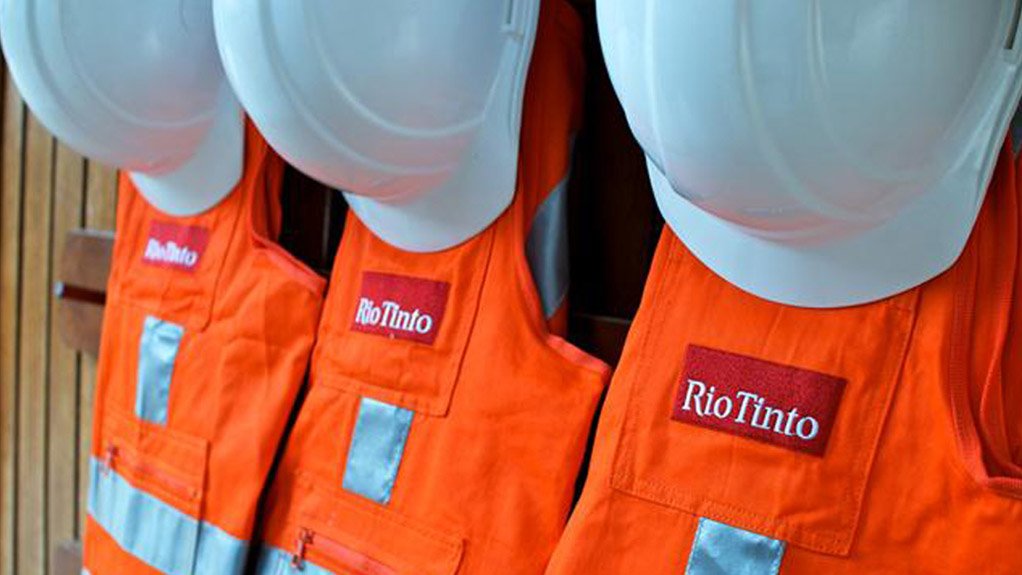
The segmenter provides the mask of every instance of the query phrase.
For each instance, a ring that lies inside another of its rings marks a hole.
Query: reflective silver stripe
[[[389,503],[413,417],[412,411],[390,405],[368,398],[362,398],[348,453],[343,482],[344,489],[382,504]]]
[[[330,571],[307,560],[303,561],[301,570],[297,571],[291,568],[291,554],[274,547],[269,546],[264,544],[255,571],[256,575],[293,575],[300,572],[303,575],[335,575]]]
[[[168,575],[225,575],[240,574],[244,568],[248,544],[205,522],[197,520],[132,485],[113,470],[103,468],[101,463],[94,458],[90,460],[90,479],[88,513],[124,550],[155,569]]]
[[[541,300],[545,316],[549,318],[555,314],[566,298],[569,285],[569,264],[567,218],[567,191],[570,173],[555,188],[538,209],[531,226],[526,246],[526,255],[535,284]]]
[[[736,528],[701,517],[686,570],[686,575],[777,575],[785,550],[785,543],[771,538]]]
[[[174,366],[184,331],[183,327],[148,315],[144,321],[143,331],[140,341],[137,375],[135,410],[137,416],[142,420],[162,425],[166,425],[170,388]]]

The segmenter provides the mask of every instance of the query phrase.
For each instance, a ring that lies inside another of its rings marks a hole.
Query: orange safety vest
[[[489,228],[459,246],[437,253],[407,253],[383,243],[350,213],[337,258],[313,361],[310,387],[270,494],[258,574],[429,575],[542,573],[566,521],[593,414],[608,375],[608,367],[552,334],[545,319],[557,305],[543,297],[539,275],[548,245],[542,238],[558,236],[563,206],[571,134],[578,119],[582,65],[580,20],[565,0],[544,0],[526,95],[518,186],[512,206]]]
[[[317,327],[325,282],[271,240],[278,235],[281,217],[279,195],[283,164],[251,125],[246,126],[244,178],[216,207],[193,217],[171,217],[150,206],[125,175],[120,180],[117,227],[99,363],[84,552],[85,573],[93,575],[154,574],[181,575],[229,575],[243,571],[259,498],[306,370]]]
[[[1018,164],[1006,146],[970,244],[952,270],[917,288],[876,303],[841,309],[804,309],[771,303],[740,291],[708,270],[666,229],[662,237],[643,300],[600,420],[590,477],[548,571],[550,575],[598,574],[686,575],[1022,574],[1022,346],[1022,282]]]

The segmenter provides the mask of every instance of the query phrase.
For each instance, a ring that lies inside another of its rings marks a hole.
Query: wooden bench
[[[101,336],[104,305],[106,300],[106,285],[111,266],[114,232],[80,229],[68,233],[65,239],[63,260],[58,263],[58,277],[53,289],[58,302],[57,311],[58,330],[63,341],[71,348],[94,356],[98,354]],[[82,567],[81,542],[67,541],[56,546],[53,551],[53,575],[80,575]]]
[[[106,299],[106,285],[110,270],[113,245],[113,232],[81,229],[70,232],[66,237],[63,260],[59,264],[59,278],[53,288],[58,301],[57,307],[59,332],[67,345],[72,348],[94,356],[98,354],[102,325],[103,310]]]

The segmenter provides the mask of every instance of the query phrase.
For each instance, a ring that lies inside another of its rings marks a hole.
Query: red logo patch
[[[675,402],[672,419],[764,442],[791,450],[822,457],[826,450],[846,382],[842,378],[694,345],[690,345],[687,351],[685,367]]]
[[[196,269],[209,242],[210,233],[208,229],[194,226],[183,226],[167,222],[152,221],[149,235],[142,260],[146,264],[192,272]]]
[[[392,338],[408,340],[431,345],[435,341],[445,312],[450,287],[450,283],[375,272],[363,272],[360,298],[356,309],[351,330]]]

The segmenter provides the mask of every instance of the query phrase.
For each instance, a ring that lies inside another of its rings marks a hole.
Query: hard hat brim
[[[194,153],[186,162],[172,171],[153,174],[136,171],[128,172],[138,190],[153,207],[171,216],[182,217],[196,215],[211,209],[228,196],[242,178],[244,169],[245,141],[245,126],[244,113],[229,87],[225,83],[217,114],[206,136]]]
[[[346,200],[365,225],[384,241],[406,251],[424,253],[442,251],[463,243],[489,227],[512,202],[517,188],[522,116],[526,86],[539,20],[539,3],[524,3],[523,8],[521,46],[515,58],[505,60],[489,109],[458,169],[446,182],[417,196],[391,201],[345,192]]]
[[[655,197],[662,214],[673,232],[700,261],[731,284],[754,295],[776,303],[809,308],[837,308],[874,302],[916,287],[948,270],[964,250],[986,193],[977,196],[969,191],[976,188],[975,183],[950,179],[942,182],[939,189],[908,206],[892,219],[879,226],[838,240],[812,245],[783,244],[757,237],[701,209],[675,191],[667,178],[652,161],[646,159]]]

